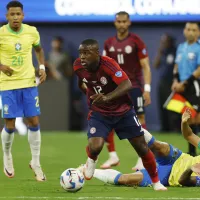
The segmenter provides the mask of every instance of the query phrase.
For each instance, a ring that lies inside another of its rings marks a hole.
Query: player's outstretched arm
[[[198,147],[199,144],[200,146],[200,138],[192,132],[192,129],[190,127],[188,122],[191,117],[191,113],[189,109],[185,109],[187,110],[183,113],[182,118],[181,127],[182,133],[185,139],[190,143],[196,147]]]
[[[191,175],[193,172],[199,175],[200,171],[200,164],[198,163],[190,167],[186,170],[184,171],[179,180],[179,184],[182,184],[180,185],[190,187],[195,186],[200,186],[200,177],[198,176],[191,176]]]
[[[46,76],[45,67],[44,65],[45,61],[44,52],[41,46],[37,46],[35,47],[34,47],[36,54],[37,60],[39,65],[39,69],[40,83],[42,83],[46,80]]]

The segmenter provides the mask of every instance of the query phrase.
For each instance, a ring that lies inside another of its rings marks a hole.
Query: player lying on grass
[[[145,134],[145,140],[150,148],[154,153],[158,166],[158,173],[161,183],[166,186],[200,186],[200,176],[196,176],[196,174],[200,174],[200,160],[200,156],[193,157],[188,154],[184,153],[180,150],[167,143],[156,140],[148,131],[144,130]],[[137,185],[141,187],[146,187],[152,184],[149,176],[146,170],[144,168],[134,173],[128,174],[123,174],[118,171],[111,169],[102,170],[98,169],[95,170],[94,177],[106,183],[117,185],[121,185],[132,186]],[[189,111],[186,111],[182,117],[182,131],[184,136],[189,135],[190,132],[190,137],[193,133],[190,130],[189,126],[188,126],[187,122],[190,117]],[[200,141],[199,137],[197,141]],[[193,136],[197,137],[196,135]],[[191,142],[190,140],[187,141]]]

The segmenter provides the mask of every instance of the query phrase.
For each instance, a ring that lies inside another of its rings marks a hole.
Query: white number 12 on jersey
[[[118,64],[124,64],[124,55],[122,54],[118,54],[117,56]]]
[[[100,86],[93,87],[94,90],[96,94],[100,94],[102,90],[102,87],[101,86]]]

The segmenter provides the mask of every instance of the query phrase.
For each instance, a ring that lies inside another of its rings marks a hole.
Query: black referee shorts
[[[187,88],[182,94],[189,102],[197,112],[200,112],[200,80],[194,80],[190,87]]]

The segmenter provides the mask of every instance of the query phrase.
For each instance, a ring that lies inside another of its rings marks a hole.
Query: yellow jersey
[[[32,87],[36,86],[35,75],[35,69],[32,62],[32,47],[40,45],[40,37],[38,32],[36,28],[32,26],[26,24],[22,24],[19,32],[15,32],[10,28],[9,24],[0,27],[0,63],[7,66],[11,67],[14,71],[12,76],[8,76],[1,72],[0,75],[0,90],[4,91],[5,90],[10,90],[24,88]]]
[[[200,156],[193,157],[188,154],[182,153],[182,154],[177,160],[174,164],[172,168],[172,170],[170,174],[169,181],[169,185],[172,186],[181,186],[178,182],[178,181],[185,170],[192,166],[193,165],[197,163],[200,163]],[[192,173],[192,176],[196,176],[196,174],[194,173]]]

